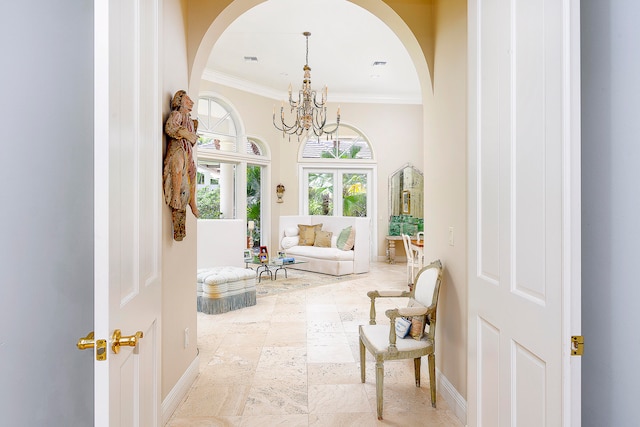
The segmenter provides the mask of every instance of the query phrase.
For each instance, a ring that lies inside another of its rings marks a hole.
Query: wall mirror
[[[408,216],[418,219],[423,219],[424,202],[423,204],[424,182],[423,173],[412,165],[408,163],[389,176],[389,208],[390,220],[393,221],[394,217],[403,216]]]

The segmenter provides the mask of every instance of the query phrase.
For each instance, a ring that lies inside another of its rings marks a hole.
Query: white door
[[[160,319],[161,297],[161,172],[162,126],[159,90],[159,0],[95,0],[95,213],[95,338],[107,340],[106,361],[95,361],[95,426],[160,426]],[[124,337],[143,332],[136,346],[121,346],[118,355],[112,349],[112,335],[118,328]]]
[[[572,402],[571,384],[579,388],[579,360],[570,356],[570,336],[579,334],[580,242],[579,89],[579,0],[469,0],[469,285],[467,414],[469,426],[542,426],[579,425],[579,397]]]

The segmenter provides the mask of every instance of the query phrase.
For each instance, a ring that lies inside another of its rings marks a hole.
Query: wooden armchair
[[[369,351],[376,359],[376,394],[378,419],[382,420],[383,398],[384,360],[414,359],[415,380],[416,386],[420,387],[421,356],[428,356],[430,388],[432,406],[436,407],[435,352],[435,338],[436,312],[443,268],[440,261],[436,260],[418,272],[412,291],[371,291],[367,294],[371,300],[370,319],[369,325],[360,325],[359,330],[361,374],[361,381],[365,383],[365,350]],[[409,303],[407,307],[388,310],[384,313],[390,320],[390,325],[376,325],[376,317],[375,302],[377,298],[388,298],[409,297]],[[419,330],[421,338],[407,335],[407,338],[397,338],[396,331],[396,320],[401,317],[416,319],[412,327],[419,324],[419,320],[422,316],[425,321],[421,324],[425,331]]]

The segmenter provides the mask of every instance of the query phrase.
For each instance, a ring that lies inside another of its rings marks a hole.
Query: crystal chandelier
[[[289,84],[288,94],[289,100],[290,112],[296,115],[294,123],[290,125],[285,122],[284,111],[284,101],[280,110],[280,120],[278,124],[276,121],[276,114],[274,105],[273,118],[273,123],[276,129],[282,132],[284,137],[285,134],[297,136],[299,141],[301,136],[306,135],[311,136],[310,131],[318,138],[325,133],[328,137],[337,132],[340,121],[340,107],[337,112],[336,124],[329,129],[325,126],[327,109],[326,105],[327,95],[327,86],[322,89],[320,102],[317,98],[317,92],[311,89],[311,78],[310,73],[311,69],[308,64],[308,39],[311,34],[310,32],[303,32],[306,39],[306,63],[303,68],[304,76],[302,87],[298,94],[298,98],[295,102],[292,96],[292,88]]]

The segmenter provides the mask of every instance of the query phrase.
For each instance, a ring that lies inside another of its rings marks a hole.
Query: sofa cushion
[[[315,232],[322,229],[322,223],[319,224],[309,225],[298,224],[299,234],[299,245],[304,246],[313,246],[315,239]]]
[[[287,237],[283,237],[282,242],[281,240],[281,245],[284,250],[286,250],[294,246],[297,246],[299,242],[299,236],[295,236]]]
[[[351,225],[341,231],[336,244],[337,248],[346,251],[350,250],[353,248],[355,240],[355,231]]]
[[[308,246],[295,246],[287,250],[287,255],[294,257],[299,256],[309,258],[337,261],[352,261],[354,258],[354,251],[343,251],[337,248],[327,248]]]
[[[315,238],[314,245],[316,247],[331,247],[331,241],[333,233],[328,231],[318,230],[317,230],[315,234]]]
[[[296,227],[286,227],[284,231],[284,235],[287,237],[291,237],[298,236],[299,234],[299,229]]]

